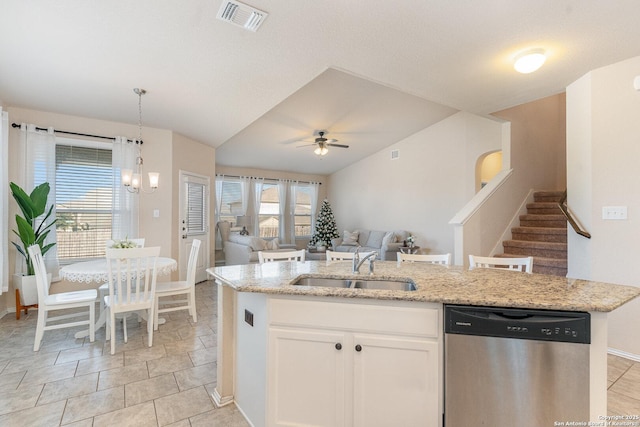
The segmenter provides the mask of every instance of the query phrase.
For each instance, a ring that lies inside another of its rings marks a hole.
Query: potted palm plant
[[[39,185],[29,194],[17,185],[11,181],[10,189],[23,215],[16,214],[16,221],[17,229],[12,231],[19,237],[21,245],[12,241],[18,252],[25,258],[27,270],[25,274],[15,274],[14,279],[15,287],[19,294],[19,301],[23,307],[36,305],[38,300],[33,263],[27,248],[34,244],[38,244],[43,255],[53,247],[55,243],[44,244],[46,239],[56,219],[48,223],[53,211],[53,204],[46,210],[47,199],[50,191],[50,185],[46,182]],[[17,307],[17,316],[19,316],[19,307]]]

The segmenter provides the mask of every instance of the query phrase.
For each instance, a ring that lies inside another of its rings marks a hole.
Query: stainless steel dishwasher
[[[489,426],[494,427],[536,427],[553,426],[555,422],[578,421],[589,422],[589,365],[590,313],[445,305],[445,427]]]

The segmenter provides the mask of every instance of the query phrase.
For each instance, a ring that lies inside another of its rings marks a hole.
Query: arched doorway
[[[487,184],[502,168],[502,150],[498,150],[483,154],[478,159],[476,165],[476,193]]]

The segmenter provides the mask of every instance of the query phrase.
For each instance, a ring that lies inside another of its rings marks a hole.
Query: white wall
[[[331,203],[340,232],[360,228],[383,230],[407,230],[416,236],[416,244],[422,247],[425,253],[440,253],[453,252],[453,228],[447,223],[475,193],[475,173],[476,161],[481,154],[501,149],[502,133],[502,123],[467,113],[460,112],[330,176],[328,182],[328,198]],[[399,159],[391,160],[391,150],[399,150]]]
[[[593,237],[589,240],[570,235],[569,244],[569,264],[571,277],[614,283],[640,286],[640,276],[638,272],[638,245],[637,240],[640,235],[640,193],[638,186],[640,179],[640,92],[634,90],[632,82],[635,76],[640,75],[640,56],[592,71],[569,86],[567,90],[567,158],[569,206]],[[640,357],[640,299],[635,299],[609,315],[609,346],[617,350]],[[602,206],[628,206],[628,220],[615,221],[602,219]]]

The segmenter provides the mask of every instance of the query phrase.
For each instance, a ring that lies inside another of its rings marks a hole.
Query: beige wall
[[[178,170],[183,167],[188,170],[190,165],[205,174],[209,173],[213,176],[215,168],[215,149],[187,139],[168,130],[147,127],[143,127],[142,135],[143,143],[144,172],[155,171],[160,173],[160,187],[154,194],[140,194],[140,206],[139,227],[140,235],[146,237],[146,244],[150,246],[162,246],[161,255],[178,259],[179,251],[175,229],[177,221],[174,204],[177,193]],[[130,138],[138,138],[138,125],[106,121],[19,108],[8,107],[9,123],[32,123],[42,127],[53,127],[60,130],[108,136],[124,136]],[[19,129],[10,129],[9,138],[9,180],[19,182],[18,156]],[[11,287],[9,293],[0,296],[0,307],[15,308],[14,291]],[[84,285],[61,282],[54,285],[54,292],[80,288]],[[14,272],[16,252],[10,245],[9,259],[10,275]],[[11,198],[9,203],[10,217],[14,219],[17,207]],[[152,212],[157,209],[161,212],[159,218],[154,218]],[[175,144],[187,144],[187,148],[176,149]],[[9,220],[9,228],[14,229],[14,222]],[[178,279],[177,271],[170,279]]]
[[[511,122],[511,143],[510,164],[517,179],[528,184],[528,188],[538,190],[564,190],[566,186],[566,95],[562,93],[494,113],[493,115]]]
[[[633,89],[633,79],[640,74],[640,56],[625,61],[595,70],[571,84],[567,90],[567,140],[568,198],[569,206],[592,237],[588,240],[569,232],[569,276],[573,277],[622,284],[640,286],[637,264],[638,246],[637,239],[640,234],[640,193],[638,186],[640,171],[637,164],[640,157],[640,92]],[[609,346],[619,351],[640,357],[640,298],[609,314]],[[628,220],[602,220],[602,210],[603,206],[628,206]]]
[[[177,133],[173,133],[172,153],[173,157],[172,174],[173,178],[172,193],[176,196],[172,198],[172,209],[174,221],[170,224],[171,230],[172,247],[178,248],[180,243],[180,226],[179,222],[180,214],[179,210],[180,206],[178,198],[180,191],[179,173],[181,171],[209,177],[210,181],[210,200],[209,204],[210,210],[209,221],[210,239],[210,259],[209,265],[214,267],[215,239],[214,196],[215,184],[215,149],[210,146],[197,142]]]
[[[502,149],[502,124],[497,121],[466,113],[460,112],[330,176],[328,190],[328,197],[333,207],[339,231],[361,228],[380,230],[407,230],[416,236],[416,243],[426,253],[454,253],[453,228],[447,223],[475,193],[475,171],[478,157],[485,153]],[[399,150],[399,158],[391,161],[390,150]]]

